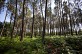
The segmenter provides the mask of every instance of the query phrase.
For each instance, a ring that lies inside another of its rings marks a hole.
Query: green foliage
[[[54,53],[59,54],[63,54],[61,53],[66,54],[71,54],[69,53],[75,54],[79,54],[80,53],[81,54],[82,52],[82,42],[81,44],[82,40],[82,37],[77,37],[71,36],[73,37],[67,37],[67,38],[63,36],[59,37],[60,36],[54,36],[50,37],[48,35],[45,39],[45,44],[42,44],[42,41],[40,37],[35,38],[33,37],[34,38],[25,37],[23,41],[21,42],[20,42],[18,37],[17,37],[12,40],[8,37],[4,37],[0,38],[0,54],[47,54],[51,53],[52,54]]]
[[[73,38],[70,37],[66,39],[67,46],[69,46],[70,51],[73,53],[79,54],[80,53],[81,54],[82,52],[82,42],[81,44],[82,40],[82,37],[71,37]]]
[[[38,39],[34,39],[28,38],[30,40],[26,40],[22,42],[18,41],[16,41],[17,39],[10,40],[9,38],[1,38],[0,41],[0,53],[3,54],[22,54],[20,53],[27,54],[44,54],[45,52],[43,45],[41,42],[42,41]]]

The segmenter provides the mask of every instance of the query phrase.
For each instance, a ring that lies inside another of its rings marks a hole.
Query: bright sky
[[[4,11],[1,12],[0,17],[0,21],[3,22],[6,14],[6,9],[5,7]],[[54,0],[50,1],[52,2],[51,5],[52,9],[54,9],[55,3],[54,5]],[[8,23],[10,20],[8,16],[6,20]]]
[[[51,5],[51,6],[53,10],[55,6],[54,1],[55,0],[50,1],[52,2]]]
[[[6,9],[4,9],[4,10],[0,15],[0,21],[3,22],[5,17],[6,11]],[[51,2],[52,11],[53,10],[55,6],[54,1],[55,0],[51,0],[52,4]],[[7,21],[9,22],[10,20],[8,16],[6,20]],[[65,1],[67,0],[62,0]]]
[[[3,22],[5,18],[6,13],[6,9],[5,7],[4,11],[1,12],[0,17],[0,21]],[[10,20],[8,16],[7,15],[6,21],[9,22]]]
[[[0,17],[0,21],[3,22],[6,14],[6,9],[3,9],[5,10],[1,12]]]

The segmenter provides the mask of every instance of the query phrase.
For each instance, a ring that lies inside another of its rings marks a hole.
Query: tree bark
[[[45,11],[45,17],[43,23],[43,30],[42,41],[44,45],[45,32],[46,25],[46,21],[47,9],[47,0],[46,0]]]
[[[34,35],[34,17],[35,19],[34,12],[34,1],[33,3],[33,17],[32,26],[32,30],[31,39]]]
[[[50,37],[51,35],[51,11],[50,13]],[[50,12],[51,10],[51,0],[50,1]],[[53,24],[53,26],[54,26],[54,25]]]
[[[11,40],[13,37],[13,35],[16,24],[17,14],[17,0],[16,0],[16,4],[15,15],[14,22],[11,34]]]
[[[24,17],[25,15],[24,10],[25,0],[23,0],[23,8],[22,15],[23,13],[22,18],[22,29],[21,34],[20,41],[22,41],[24,36]]]

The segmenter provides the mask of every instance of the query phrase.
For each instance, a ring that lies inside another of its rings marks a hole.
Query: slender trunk
[[[34,2],[33,4],[33,17],[32,26],[32,30],[31,39],[34,35],[34,17],[35,19],[34,14]]]
[[[16,4],[15,15],[14,22],[11,34],[11,40],[13,37],[14,29],[16,25],[17,13],[17,0],[16,0]]]
[[[13,13],[11,13],[10,22],[10,32],[11,34],[12,23],[12,19]]]
[[[42,41],[44,43],[45,31],[46,25],[46,21],[47,9],[47,0],[46,0],[45,11],[45,18],[43,22],[43,30]]]
[[[11,13],[10,22],[10,26],[12,22],[12,19],[13,13]]]
[[[70,29],[70,33],[73,37],[72,27],[72,23],[71,14],[70,17],[70,27],[71,31]]]
[[[7,16],[7,11],[6,9],[6,13],[4,21],[3,27],[1,31],[0,36],[2,36],[2,32],[3,33],[6,20]]]
[[[61,26],[62,24],[63,23],[62,18],[63,10],[62,6],[63,6],[62,4],[62,0],[61,0],[60,4],[61,10],[60,11],[61,21]],[[63,32],[63,31],[62,27],[63,28],[62,26],[61,27],[61,36]]]
[[[50,2],[50,37],[51,35],[51,0]]]
[[[40,20],[39,24],[40,22],[39,26],[38,30],[39,28],[38,35],[41,36],[41,21],[42,21],[40,17],[39,22]]]
[[[41,17],[43,20],[44,21],[43,15],[42,4],[42,0],[40,0],[41,10]],[[41,27],[41,33],[42,35],[42,31],[43,27]]]
[[[59,12],[60,16],[59,14],[60,20],[60,36],[61,34],[61,25],[62,27],[61,22],[61,10],[62,6],[61,5],[62,0],[60,1],[59,2]],[[60,8],[60,7],[61,7],[61,8]]]
[[[71,31],[70,29],[70,34],[73,35],[72,28],[72,21],[71,14],[69,12],[70,22],[70,27]],[[69,0],[68,0],[68,4],[69,4]]]
[[[65,16],[64,19],[63,24],[64,22],[63,29],[63,34],[65,37]]]
[[[54,35],[54,21],[51,22],[53,22],[52,26],[53,24],[52,29],[52,35]]]
[[[23,8],[22,15],[23,13],[22,18],[22,29],[21,34],[20,41],[22,41],[24,36],[24,15],[25,17],[24,10],[25,0],[23,0]]]
[[[67,35],[67,26],[69,25],[66,25],[67,24],[69,23],[67,21],[68,21],[67,14],[66,15],[66,22],[65,20],[66,23],[65,24],[65,36]]]

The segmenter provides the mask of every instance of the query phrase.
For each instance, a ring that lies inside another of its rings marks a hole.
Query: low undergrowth
[[[25,37],[23,41],[21,43],[18,38],[15,38],[11,40],[10,38],[6,37],[4,37],[0,38],[0,54],[82,54],[82,37],[78,36],[80,37],[73,37],[69,36],[71,37],[67,37],[61,36],[63,37],[58,36],[60,37],[56,36],[58,37],[54,36],[52,37],[46,37],[45,40],[45,44],[42,44],[42,41],[40,37],[36,38],[32,37],[34,38]]]

